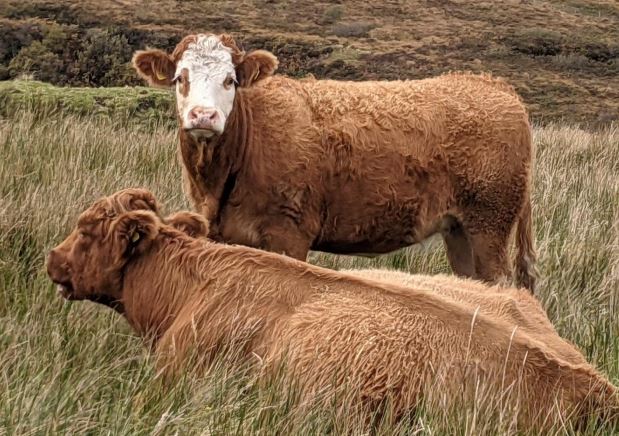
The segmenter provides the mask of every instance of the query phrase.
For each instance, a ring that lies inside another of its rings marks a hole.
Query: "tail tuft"
[[[527,191],[517,225],[515,242],[517,251],[515,265],[515,278],[518,286],[526,288],[532,293],[534,293],[537,279],[537,273],[535,269],[535,263],[536,259],[532,227],[532,216],[530,195]]]

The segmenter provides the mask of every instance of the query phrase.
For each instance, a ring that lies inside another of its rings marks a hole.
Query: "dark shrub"
[[[30,74],[37,80],[52,82],[57,83],[61,82],[62,71],[64,66],[62,61],[58,55],[52,52],[39,41],[35,41],[28,46],[23,48],[11,61],[9,65],[9,73],[11,77],[16,77],[22,74]]]
[[[564,39],[562,35],[557,32],[539,28],[532,28],[515,34],[507,38],[507,42],[512,50],[531,56],[550,56],[559,54],[562,50]]]
[[[110,86],[129,83],[134,81],[135,75],[132,71],[129,64],[133,51],[124,35],[116,34],[111,30],[90,29],[87,33],[81,51],[77,57],[74,68],[75,74],[75,80],[81,84],[93,86]]]
[[[46,24],[42,32],[42,39],[35,41],[23,46],[17,55],[11,61],[9,65],[9,72],[11,77],[15,77],[21,74],[30,74],[39,80],[48,81],[55,84],[66,84],[71,83],[71,67],[74,61],[75,54],[79,51],[80,45],[78,30],[76,26],[62,26],[55,24]]]
[[[23,47],[30,45],[34,40],[41,40],[43,37],[45,24],[37,20],[25,20],[15,21],[0,19],[0,53],[0,64],[8,65],[11,59],[15,57]]]
[[[600,62],[608,62],[613,60],[619,57],[619,44],[607,44],[603,42],[589,42],[584,44],[578,51],[588,58],[595,61]]]

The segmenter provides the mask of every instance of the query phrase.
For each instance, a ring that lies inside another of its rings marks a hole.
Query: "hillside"
[[[281,62],[280,72],[294,76],[313,75],[338,79],[396,79],[428,77],[451,70],[489,71],[506,78],[515,85],[527,103],[534,119],[543,122],[562,119],[589,127],[619,119],[619,3],[612,0],[506,0],[502,2],[455,0],[421,0],[370,2],[354,0],[312,2],[293,0],[260,0],[236,2],[94,0],[72,1],[9,1],[0,7],[0,78],[14,78],[26,73],[37,79],[63,85],[114,86],[139,83],[127,64],[133,50],[148,45],[171,48],[184,33],[195,32],[232,32],[246,49],[265,48],[276,53]]]

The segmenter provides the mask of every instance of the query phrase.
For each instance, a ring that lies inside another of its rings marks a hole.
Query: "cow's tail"
[[[515,241],[516,247],[515,272],[515,278],[518,286],[527,288],[531,293],[535,292],[536,279],[537,275],[535,267],[536,255],[535,256],[534,238],[532,226],[532,215],[530,193],[528,188],[527,190],[517,224]]]

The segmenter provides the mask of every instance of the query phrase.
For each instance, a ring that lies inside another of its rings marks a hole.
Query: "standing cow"
[[[309,79],[297,80],[273,74],[279,64],[274,54],[261,50],[244,53],[230,36],[198,34],[185,37],[171,54],[155,49],[135,52],[132,65],[152,86],[175,87],[179,122],[180,150],[186,190],[196,209],[210,220],[212,238],[283,253],[304,260],[310,249],[346,254],[383,253],[417,243],[439,231],[443,236],[451,266],[456,274],[494,282],[510,275],[509,240],[515,227],[517,283],[533,291],[535,279],[533,274],[534,252],[531,227],[530,185],[533,142],[526,109],[510,85],[486,75],[448,74],[436,78],[414,81],[347,82]]]

